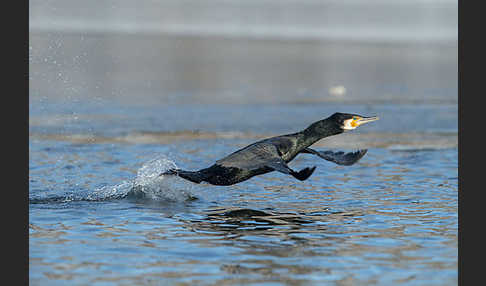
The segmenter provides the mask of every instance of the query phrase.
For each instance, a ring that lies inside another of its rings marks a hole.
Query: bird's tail
[[[187,171],[179,169],[170,169],[165,172],[164,172],[159,175],[176,175],[180,177],[190,181],[198,184],[206,178],[201,172],[197,171]]]

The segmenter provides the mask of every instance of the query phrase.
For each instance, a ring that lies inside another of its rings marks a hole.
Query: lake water
[[[261,105],[256,106],[211,105],[207,106],[182,105],[156,111],[154,107],[138,108],[125,107],[123,114],[103,109],[74,113],[76,118],[51,112],[46,115],[31,113],[30,160],[29,254],[30,282],[34,285],[228,285],[321,285],[328,281],[330,285],[453,285],[457,283],[457,213],[458,171],[456,106],[383,105],[370,107],[333,105]],[[301,182],[279,173],[270,173],[233,186],[223,187],[193,184],[178,178],[156,177],[160,172],[175,165],[189,169],[199,169],[259,138],[298,129],[320,116],[327,116],[333,109],[380,115],[382,119],[359,130],[319,141],[316,149],[350,150],[369,147],[368,154],[352,167],[339,166],[309,155],[301,155],[290,164],[297,169],[314,165],[318,168],[308,180]],[[391,122],[393,117],[411,120],[401,123],[411,128],[401,133]],[[142,186],[143,197],[129,196],[132,186]],[[189,133],[190,124],[199,127],[199,131]],[[171,126],[172,132],[161,131],[162,126]],[[288,118],[297,118],[292,125]],[[188,119],[180,115],[193,114]]]
[[[30,33],[29,172],[29,279],[30,285],[456,285],[458,281],[458,169],[457,42],[365,42],[306,39],[168,35],[60,31],[50,32],[40,29]],[[337,111],[380,116],[380,120],[344,134],[323,139],[314,145],[315,149],[351,151],[367,147],[368,153],[354,166],[339,166],[311,155],[300,155],[289,165],[296,169],[317,165],[314,175],[302,182],[274,171],[233,186],[196,185],[176,177],[157,177],[161,172],[175,166],[185,169],[200,169],[244,146],[266,137],[298,131]]]

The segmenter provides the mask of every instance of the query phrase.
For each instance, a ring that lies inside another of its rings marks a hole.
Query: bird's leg
[[[159,176],[166,175],[176,175],[182,178],[190,181],[195,183],[199,183],[205,179],[205,176],[204,176],[197,171],[196,172],[190,171],[186,171],[178,169],[170,169],[160,174]]]
[[[166,175],[177,175],[180,170],[178,169],[170,169],[166,171],[161,173],[160,175],[159,173],[159,176]]]
[[[305,180],[312,175],[312,174],[316,168],[316,166],[315,166],[311,168],[307,167],[298,172],[297,172],[292,169],[282,160],[275,160],[275,161],[267,163],[267,166],[277,171],[282,173],[291,175],[301,181]]]

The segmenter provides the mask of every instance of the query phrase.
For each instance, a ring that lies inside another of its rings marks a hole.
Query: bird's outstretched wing
[[[224,167],[232,167],[247,170],[252,170],[264,168],[269,168],[282,173],[291,175],[300,180],[305,180],[312,174],[316,167],[308,168],[310,167],[305,168],[298,172],[291,169],[281,157],[277,149],[277,147],[270,143],[266,142],[259,142],[259,143],[251,145],[243,149],[237,151],[222,159],[217,161],[216,163]]]
[[[361,159],[366,153],[368,149],[364,149],[353,152],[346,153],[342,151],[335,152],[331,151],[317,151],[310,148],[307,148],[300,152],[303,153],[307,153],[316,155],[324,159],[335,163],[339,165],[345,165],[347,166],[352,165]]]
[[[281,157],[277,149],[274,145],[269,143],[258,142],[237,151],[215,162],[224,167],[232,167],[241,169],[246,170],[251,170],[263,168],[270,162],[280,159],[281,161]]]

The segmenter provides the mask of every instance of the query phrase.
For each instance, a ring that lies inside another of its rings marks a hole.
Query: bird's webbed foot
[[[308,167],[307,167],[303,169],[298,172],[292,171],[290,174],[299,180],[303,181],[310,177],[315,170],[316,168],[316,166],[310,168]]]
[[[312,167],[311,168],[307,167],[297,172],[290,168],[281,158],[277,159],[267,163],[267,166],[275,170],[276,171],[286,174],[291,175],[299,180],[303,181],[310,177],[316,168],[316,166]]]

